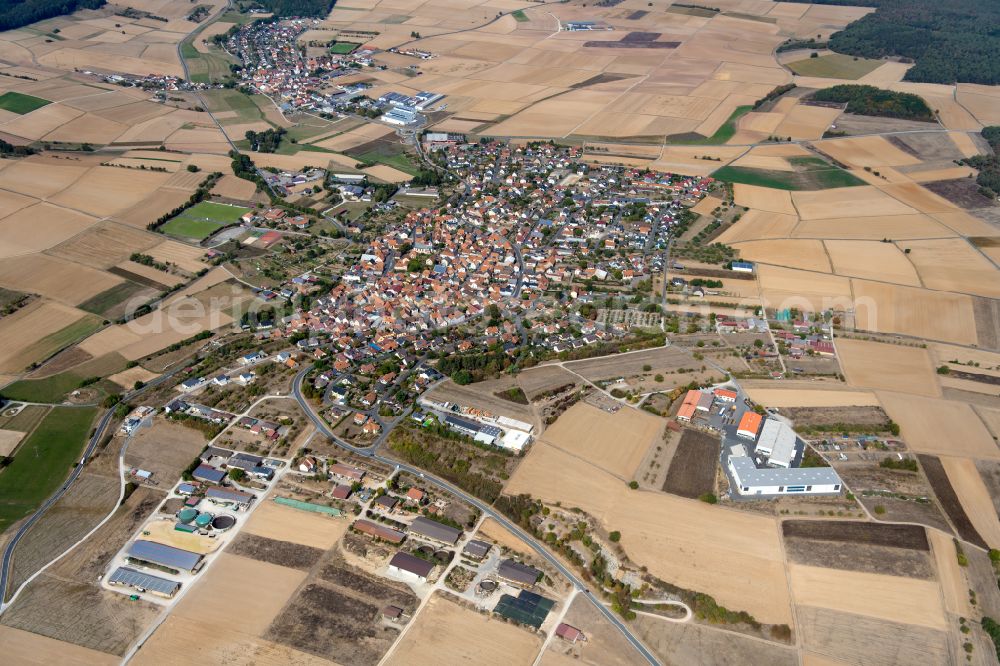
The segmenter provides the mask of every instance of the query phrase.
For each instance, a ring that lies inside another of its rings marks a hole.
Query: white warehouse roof
[[[795,432],[785,424],[775,419],[769,418],[765,420],[758,442],[756,450],[767,455],[772,464],[788,467],[795,454],[796,438]]]
[[[729,464],[736,480],[740,486],[757,487],[811,485],[815,486],[838,485],[842,483],[841,479],[832,467],[759,469],[749,457],[729,457]]]

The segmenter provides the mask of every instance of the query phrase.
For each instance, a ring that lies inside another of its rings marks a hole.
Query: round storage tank
[[[491,592],[497,589],[497,583],[494,581],[488,580],[484,580],[480,582],[479,587],[483,592]]]
[[[220,515],[213,518],[211,525],[213,529],[223,531],[228,529],[235,525],[236,521],[235,517],[228,515]]]
[[[181,509],[181,510],[178,514],[178,520],[182,523],[186,524],[190,523],[198,516],[198,512],[196,509],[189,507]]]
[[[195,520],[195,524],[199,527],[202,528],[208,527],[211,523],[213,519],[213,515],[206,513],[200,513]]]

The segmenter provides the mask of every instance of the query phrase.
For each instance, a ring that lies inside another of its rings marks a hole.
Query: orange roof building
[[[690,421],[694,415],[701,397],[701,392],[696,390],[689,390],[685,397],[681,406],[677,414],[677,419],[683,421]]]
[[[756,438],[761,426],[763,419],[761,415],[751,411],[746,411],[741,419],[737,431],[737,435],[752,440]]]

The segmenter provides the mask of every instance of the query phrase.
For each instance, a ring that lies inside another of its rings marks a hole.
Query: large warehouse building
[[[806,494],[840,494],[842,481],[832,467],[800,468],[757,468],[752,459],[744,456],[729,456],[727,465],[733,481],[733,490],[740,496]]]
[[[196,571],[201,565],[203,555],[160,543],[139,539],[132,544],[128,551],[129,558],[140,563],[145,562],[180,571]]]
[[[796,444],[797,438],[795,432],[785,424],[775,419],[768,418],[764,422],[755,452],[767,456],[769,464],[776,467],[789,468],[796,454]]]

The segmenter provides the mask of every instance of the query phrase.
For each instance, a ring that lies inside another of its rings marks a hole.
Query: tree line
[[[916,63],[903,78],[908,81],[951,84],[961,82],[991,85],[1000,84],[1000,60],[995,55],[1000,52],[1000,2],[989,0],[813,0],[813,4],[873,7],[876,11],[848,25],[844,30],[835,33],[829,38],[828,47],[839,53],[869,58],[900,57]]]
[[[257,0],[254,4],[273,13],[277,17],[308,17],[325,18],[330,12],[336,0]]]
[[[46,19],[72,13],[80,9],[96,9],[102,7],[107,0],[0,0],[0,30],[11,30]]]
[[[977,181],[982,194],[992,199],[1000,198],[1000,126],[986,126],[981,133],[993,150],[993,154],[981,154],[965,160],[967,164],[979,170]]]

